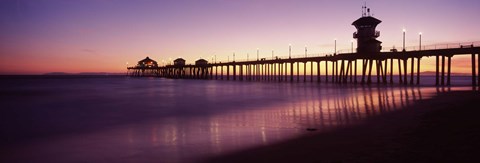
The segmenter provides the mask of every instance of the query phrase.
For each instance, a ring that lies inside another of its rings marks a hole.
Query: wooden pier
[[[304,57],[291,57],[291,51],[286,59],[277,57],[269,59],[264,58],[260,59],[257,53],[257,60],[251,61],[235,61],[223,63],[207,63],[207,61],[202,59],[198,60],[194,65],[185,65],[185,60],[178,58],[173,65],[162,66],[158,67],[155,61],[151,60],[144,61],[140,61],[138,65],[134,67],[128,67],[128,74],[132,76],[153,76],[170,78],[193,79],[206,79],[252,81],[257,81],[304,82],[349,83],[371,84],[376,79],[375,83],[382,84],[393,84],[397,82],[404,85],[420,85],[421,61],[423,57],[435,57],[436,60],[435,85],[451,85],[451,61],[452,57],[460,55],[471,55],[472,86],[480,85],[480,75],[477,75],[476,68],[480,73],[480,57],[477,57],[480,52],[480,43],[476,42],[455,44],[455,46],[450,46],[438,48],[434,45],[430,46],[421,46],[421,33],[420,36],[420,45],[417,50],[408,50],[405,46],[405,30],[402,51],[392,49],[388,51],[382,51],[381,41],[377,40],[381,33],[374,28],[382,21],[371,16],[369,10],[363,10],[362,17],[351,23],[358,30],[352,34],[357,41],[357,47],[355,53],[353,50],[353,43],[351,53],[339,53],[335,50],[333,54],[307,57],[307,50]],[[393,69],[398,70],[398,81],[394,81]],[[300,68],[303,68],[303,72],[302,79],[300,79]],[[307,65],[310,65],[310,74],[307,75]],[[374,69],[376,75],[375,79],[371,76]],[[321,69],[325,68],[323,75]],[[326,67],[321,67],[322,62]],[[313,73],[316,68],[316,74]],[[356,70],[361,67],[360,71]],[[365,5],[362,9],[366,9]],[[310,79],[306,79],[309,75]]]
[[[435,57],[436,62],[435,81],[435,85],[451,85],[451,61],[452,57],[460,55],[471,55],[472,86],[480,85],[480,66],[480,48],[472,45],[468,46],[462,46],[458,48],[441,49],[414,51],[386,52],[382,52],[378,55],[368,56],[355,53],[348,53],[318,57],[304,57],[300,58],[260,60],[219,63],[210,63],[203,65],[170,65],[158,67],[128,67],[128,75],[133,76],[152,76],[170,78],[193,79],[239,80],[240,81],[267,81],[312,82],[351,83],[369,84],[373,83],[372,72],[375,68],[376,76],[376,83],[390,84],[397,83],[408,85],[417,85],[420,83],[421,59],[424,57]],[[399,81],[394,81],[393,69],[398,69],[397,80]],[[303,79],[300,79],[300,69],[303,68]],[[310,74],[307,74],[307,65],[310,65]],[[322,68],[325,68],[324,74],[320,73]],[[360,68],[360,74],[357,74],[357,67]],[[316,69],[316,74],[312,74],[314,69]],[[322,61],[325,67],[321,67]],[[329,73],[328,67],[332,68]],[[396,61],[396,67],[393,66]]]

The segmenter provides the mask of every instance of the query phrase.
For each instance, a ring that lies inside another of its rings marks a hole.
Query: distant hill
[[[70,73],[60,72],[51,72],[43,74],[44,75],[74,75]]]
[[[125,75],[125,73],[116,73],[100,72],[88,72],[74,73],[58,72],[48,72],[50,73],[46,73],[42,75],[97,75],[101,76],[116,75]]]

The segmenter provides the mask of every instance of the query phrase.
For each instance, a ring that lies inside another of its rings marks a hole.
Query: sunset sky
[[[216,56],[217,61],[226,61],[229,55],[232,60],[232,53],[236,52],[236,59],[246,59],[249,52],[251,59],[256,58],[256,51],[259,47],[260,57],[270,57],[273,49],[276,56],[288,56],[288,45],[292,44],[293,55],[303,55],[306,44],[309,54],[334,53],[334,39],[337,38],[337,50],[350,49],[352,34],[356,29],[350,24],[361,16],[361,7],[365,1],[351,0],[332,1],[322,0],[75,0],[0,0],[0,74],[40,74],[50,72],[125,72],[127,61],[131,67],[138,61],[148,56],[162,64],[162,60],[166,62],[181,56],[192,64],[196,59],[203,58],[211,61],[212,56]],[[375,17],[383,21],[377,28],[382,34],[379,38],[384,48],[389,49],[394,46],[402,48],[402,28],[407,29],[406,38],[407,46],[419,46],[418,32],[422,32],[422,45],[480,41],[480,23],[477,19],[480,14],[480,1],[464,0],[404,0],[398,1],[376,0],[366,0],[367,5],[371,10]],[[469,57],[453,57],[454,72],[469,72]],[[432,71],[431,58],[424,61],[422,71]]]

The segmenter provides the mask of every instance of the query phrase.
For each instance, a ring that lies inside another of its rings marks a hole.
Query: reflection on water
[[[213,110],[211,114],[197,114],[190,116],[172,115],[121,124],[111,127],[106,125],[101,129],[73,134],[55,135],[26,143],[20,143],[8,149],[3,149],[2,157],[7,161],[15,160],[21,162],[110,162],[191,162],[204,157],[209,157],[255,146],[266,145],[309,133],[305,128],[317,128],[319,132],[325,132],[332,128],[357,124],[366,118],[405,108],[411,105],[416,101],[432,97],[438,90],[433,87],[379,87],[343,86],[333,85],[321,86],[306,84],[247,84],[238,83],[234,84],[224,84],[220,82],[200,82],[201,88],[206,92],[193,97],[205,96],[209,104],[181,104],[177,102],[160,105],[156,108],[170,107],[187,107],[191,110]],[[166,92],[171,96],[185,93],[178,93],[174,86],[160,89],[145,89],[147,96],[154,96],[159,92]],[[227,96],[224,92],[238,96],[234,98],[223,99],[216,101],[221,96]],[[252,96],[264,98],[253,99],[239,102],[238,99],[247,99]]]

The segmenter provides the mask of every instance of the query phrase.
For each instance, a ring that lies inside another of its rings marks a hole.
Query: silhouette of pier
[[[480,46],[473,46],[473,44],[467,47],[414,51],[388,52],[381,52],[380,55],[370,56],[362,56],[355,53],[348,53],[318,57],[310,57],[248,61],[217,63],[210,63],[203,65],[170,65],[159,67],[128,67],[130,76],[153,76],[171,78],[196,79],[212,79],[229,80],[252,81],[301,81],[300,76],[300,68],[304,68],[302,77],[304,82],[308,81],[340,83],[359,83],[368,84],[372,83],[372,72],[375,68],[377,83],[395,83],[393,71],[398,70],[397,79],[398,83],[411,85],[420,83],[421,62],[422,57],[435,57],[436,61],[435,81],[435,85],[451,85],[451,60],[453,56],[462,55],[471,55],[472,86],[480,85],[480,78],[477,79],[477,69],[480,73],[480,57],[477,57],[480,52]],[[311,64],[310,79],[307,79],[307,64]],[[361,74],[357,74],[357,64],[360,64]],[[325,72],[321,74],[322,68],[325,68]],[[326,67],[321,67],[322,61]],[[314,67],[317,74],[313,74]],[[333,69],[328,66],[333,64]],[[316,80],[312,79],[316,76]]]
[[[406,85],[420,85],[421,61],[423,57],[435,57],[436,64],[435,73],[435,85],[451,85],[451,74],[452,70],[451,61],[452,57],[462,55],[471,55],[472,86],[480,85],[480,66],[480,57],[476,57],[480,54],[480,42],[460,43],[443,47],[440,45],[418,46],[417,50],[409,50],[405,46],[405,38],[401,50],[394,49],[382,50],[381,42],[376,39],[380,36],[380,32],[375,30],[376,27],[381,21],[371,16],[367,8],[363,7],[364,11],[362,17],[352,23],[357,28],[357,32],[353,33],[353,37],[357,40],[357,48],[353,52],[353,45],[350,53],[337,53],[321,56],[310,56],[292,57],[290,52],[288,57],[257,58],[256,60],[237,61],[213,63],[209,63],[205,60],[201,59],[196,61],[195,65],[186,65],[184,59],[178,58],[173,65],[157,66],[156,61],[142,60],[136,67],[128,67],[127,74],[131,76],[151,76],[171,78],[192,79],[205,79],[228,80],[251,81],[268,81],[311,82],[351,83],[370,84],[375,80],[379,84],[391,84],[398,83]],[[300,79],[300,68],[303,68],[303,72],[302,79]],[[310,66],[310,74],[307,74],[308,63]],[[397,71],[396,77],[394,78],[393,70]],[[376,71],[375,76],[372,75],[372,71]],[[316,68],[316,74],[313,73]],[[360,71],[356,70],[360,67]],[[310,79],[306,79],[308,75]]]

